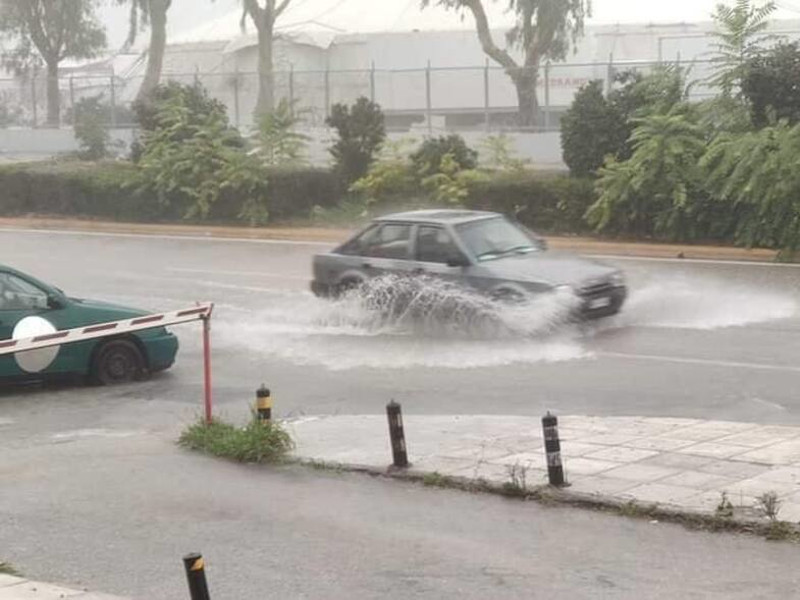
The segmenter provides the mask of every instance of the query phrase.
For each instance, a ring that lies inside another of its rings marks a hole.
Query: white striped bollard
[[[559,487],[565,485],[564,473],[561,459],[560,446],[560,441],[558,431],[558,422],[557,417],[553,415],[548,411],[547,415],[542,418],[542,422],[544,437],[544,441],[548,471],[548,477],[550,485]]]

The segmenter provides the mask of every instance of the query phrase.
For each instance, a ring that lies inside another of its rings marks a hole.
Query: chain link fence
[[[352,103],[362,95],[382,105],[389,131],[430,133],[441,131],[519,131],[516,90],[507,74],[500,68],[488,64],[472,67],[380,70],[276,71],[274,100],[288,99],[305,128],[322,128],[333,103]],[[581,86],[593,80],[601,80],[607,92],[613,88],[616,74],[628,70],[647,73],[663,62],[643,61],[614,62],[612,58],[609,62],[548,64],[541,67],[537,92],[540,109],[538,124],[525,131],[558,131],[561,116]],[[62,125],[71,125],[75,108],[82,99],[98,97],[107,107],[107,126],[114,128],[135,128],[131,105],[141,84],[142,77],[123,78],[109,73],[64,76],[59,79]],[[227,106],[231,121],[243,130],[251,128],[258,90],[258,75],[253,72],[198,72],[189,73],[163,73],[163,79],[189,83],[199,82]],[[47,115],[47,81],[44,75],[0,79],[0,128],[29,128],[44,127]],[[710,60],[697,60],[681,63],[679,55],[674,62],[688,68],[692,99],[702,99],[714,92],[701,82],[710,75]]]

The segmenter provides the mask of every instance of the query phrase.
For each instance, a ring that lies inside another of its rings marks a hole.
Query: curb
[[[719,531],[751,534],[771,540],[782,540],[800,542],[800,525],[784,521],[772,521],[748,515],[752,510],[743,510],[730,516],[722,516],[666,504],[623,499],[605,495],[571,491],[567,488],[556,488],[549,485],[539,485],[524,489],[515,488],[509,483],[500,484],[481,479],[458,476],[441,475],[436,472],[420,471],[412,468],[404,469],[391,466],[383,468],[364,465],[330,462],[295,457],[289,462],[309,468],[363,474],[371,476],[419,483],[431,487],[497,495],[522,501],[533,501],[545,506],[571,506],[584,509],[611,513],[621,516],[680,524],[692,530]]]
[[[121,597],[81,590],[70,589],[46,583],[33,581],[20,577],[0,573],[0,600],[24,600],[36,598],[38,600],[59,600],[63,599],[78,600],[129,600]]]

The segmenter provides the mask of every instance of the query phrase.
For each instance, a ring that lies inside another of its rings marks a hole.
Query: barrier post
[[[560,441],[558,431],[558,418],[549,412],[542,418],[542,422],[547,465],[548,469],[548,477],[550,485],[560,487],[565,485],[564,475],[560,451]]]
[[[272,408],[273,404],[270,391],[263,383],[256,393],[257,402],[256,405],[257,417],[259,421],[264,424],[270,424],[272,420]]]
[[[204,367],[204,396],[205,418],[206,424],[210,424],[212,420],[212,401],[211,378],[211,362],[210,339],[210,314],[201,318],[203,325],[203,345]]]
[[[405,440],[401,405],[392,400],[386,407],[393,458],[393,466],[399,468],[405,468],[409,466]]]
[[[204,560],[201,554],[197,553],[191,553],[183,557],[184,566],[186,574],[191,600],[210,600],[209,592],[206,579]]]

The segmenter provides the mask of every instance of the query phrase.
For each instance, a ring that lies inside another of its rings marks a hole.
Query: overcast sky
[[[441,11],[419,11],[419,0],[293,0],[292,8],[284,17],[286,22],[311,23],[318,27],[329,27],[350,32],[384,30],[407,30],[415,28],[435,29],[472,26],[471,20],[460,21],[457,17]],[[593,0],[593,13],[589,23],[601,24],[618,23],[688,22],[707,20],[719,0]],[[170,32],[174,37],[190,32],[216,19],[223,18],[238,10],[239,0],[174,0],[169,16]],[[121,45],[127,33],[127,10],[117,7],[105,7],[103,17],[108,27],[110,45],[113,49]],[[800,18],[800,0],[777,0],[780,10],[774,14],[778,18]],[[504,26],[502,8],[508,0],[484,0],[495,5],[491,23]],[[374,10],[378,4],[381,10]]]

